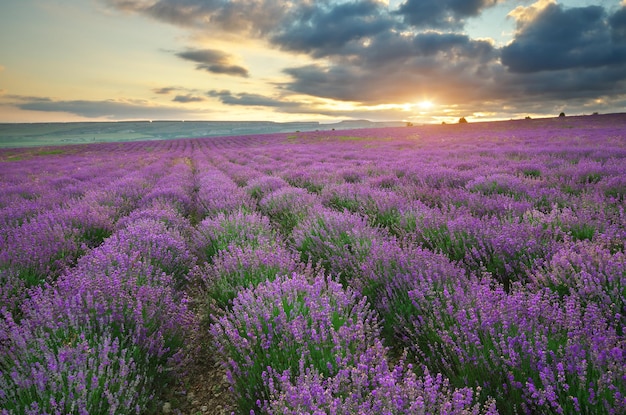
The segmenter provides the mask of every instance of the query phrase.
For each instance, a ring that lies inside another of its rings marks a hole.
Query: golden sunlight
[[[418,106],[423,110],[427,110],[432,108],[433,107],[433,103],[432,102],[428,100],[425,100],[418,103]]]

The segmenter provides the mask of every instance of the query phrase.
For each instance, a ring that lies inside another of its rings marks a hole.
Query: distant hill
[[[102,142],[118,142],[223,136],[249,135],[293,132],[297,131],[336,130],[349,129],[405,126],[404,122],[374,122],[366,120],[347,120],[336,123],[328,124],[322,124],[318,122],[292,122],[280,123],[268,121],[253,121],[241,122],[219,121],[153,121],[101,122],[47,123],[0,124],[0,148],[8,148],[59,145]]]

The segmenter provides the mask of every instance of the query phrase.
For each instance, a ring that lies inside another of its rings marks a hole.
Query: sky
[[[462,117],[472,121],[580,114],[626,112],[626,0],[517,0],[230,0],[9,0],[0,2],[0,122],[122,121],[126,120],[307,121],[332,122],[351,119],[437,123],[454,121]]]

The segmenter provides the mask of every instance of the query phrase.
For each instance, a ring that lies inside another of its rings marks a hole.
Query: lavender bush
[[[347,286],[353,278],[357,278],[360,273],[361,263],[369,256],[373,242],[384,238],[384,234],[379,230],[368,225],[366,219],[358,215],[347,212],[337,212],[329,210],[320,210],[311,216],[294,230],[292,236],[295,248],[299,251],[302,262],[310,262],[320,265],[330,274],[339,276],[342,283]]]
[[[284,235],[289,235],[297,225],[310,215],[310,213],[319,207],[319,203],[316,197],[305,189],[284,186],[286,187],[281,187],[267,195],[259,201],[259,210],[274,222]]]
[[[210,318],[211,312],[219,312],[213,308],[227,309],[231,307],[231,302],[242,289],[257,285],[265,281],[273,281],[277,276],[290,275],[296,271],[305,272],[306,267],[298,261],[298,256],[280,245],[267,241],[260,241],[260,245],[229,245],[226,249],[222,250],[213,258],[213,262],[199,267],[194,270],[195,278],[200,285],[200,294],[204,299],[203,303],[207,304],[206,317]]]
[[[464,284],[457,282],[430,288],[423,286],[408,293],[416,309],[410,336],[413,341],[413,354],[433,371],[441,372],[457,385],[480,386],[486,394],[496,399],[499,410],[505,413],[523,412],[588,413],[618,413],[624,410],[624,358],[621,336],[615,324],[603,316],[595,306],[585,307],[572,296],[562,302],[549,290],[541,290],[534,293],[520,287],[508,294],[499,286],[493,287],[492,281],[485,279]]]
[[[80,326],[33,331],[24,330],[13,323],[7,334],[11,338],[10,351],[0,355],[0,403],[3,414],[50,414],[73,413],[108,414],[112,413],[127,414],[139,414],[149,407],[154,393],[151,386],[155,381],[155,373],[150,373],[148,358],[135,352],[133,345],[115,336],[110,329],[94,330],[90,327]]]
[[[422,377],[417,377],[409,364],[405,367],[401,364],[389,368],[385,351],[377,341],[374,346],[363,353],[356,360],[341,367],[334,376],[327,377],[312,368],[308,368],[293,381],[289,371],[273,375],[275,379],[268,379],[272,400],[264,402],[263,411],[269,414],[293,415],[306,413],[319,414],[358,414],[362,415],[375,413],[394,414],[424,414],[439,413],[465,415],[498,415],[494,402],[489,399],[485,405],[476,402],[481,393],[475,393],[470,387],[457,389],[450,387],[449,382],[441,374],[431,375],[426,368]]]
[[[294,377],[310,367],[325,376],[334,375],[343,366],[357,358],[375,344],[379,330],[377,319],[368,306],[366,300],[350,290],[344,290],[338,283],[321,276],[310,280],[304,275],[294,274],[290,276],[259,284],[256,288],[242,290],[233,302],[232,311],[216,321],[211,328],[217,350],[224,357],[228,376],[231,383],[241,411],[247,413],[254,409],[260,409],[262,402],[270,399],[270,379],[274,373],[282,374],[288,370]]]
[[[245,189],[248,194],[252,197],[257,200],[261,200],[264,196],[280,188],[290,186],[286,181],[279,177],[273,176],[262,176],[252,180],[246,185]]]
[[[166,384],[168,370],[183,363],[184,339],[195,327],[194,318],[187,309],[185,297],[173,291],[174,280],[137,255],[118,250],[119,244],[108,243],[82,259],[74,272],[60,278],[56,285],[40,289],[25,304],[22,311],[23,317],[19,323],[13,323],[10,314],[3,317],[9,322],[2,336],[7,345],[0,354],[1,381],[0,402],[18,413],[28,413],[33,404],[50,413],[81,411],[100,413],[122,412],[137,413],[144,410],[154,392]]]
[[[204,219],[197,227],[193,243],[194,247],[199,259],[206,261],[211,261],[216,254],[232,245],[240,246],[244,245],[257,246],[266,241],[275,239],[276,237],[268,218],[256,212],[248,213],[240,210],[229,214],[220,213],[216,217]]]

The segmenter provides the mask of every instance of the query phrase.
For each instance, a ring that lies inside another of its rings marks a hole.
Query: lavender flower
[[[197,230],[193,239],[193,244],[198,258],[205,261],[211,261],[214,256],[220,251],[225,249],[232,245],[242,246],[243,245],[258,246],[264,241],[275,239],[275,234],[267,217],[263,216],[256,212],[248,213],[242,210],[228,214],[220,213],[216,217],[204,219],[197,227]]]
[[[319,207],[319,203],[317,197],[304,189],[291,187],[282,187],[270,193],[259,201],[259,210],[273,221],[279,228],[285,236],[289,236],[294,228],[313,211]]]
[[[357,278],[360,273],[361,264],[369,255],[374,241],[381,240],[385,237],[383,232],[368,225],[366,219],[358,215],[347,212],[337,212],[329,210],[320,210],[299,225],[293,232],[294,247],[300,252],[302,262],[310,262],[321,265],[329,274],[338,275],[344,285],[350,285],[351,278]]]
[[[286,181],[279,177],[273,176],[262,176],[257,178],[250,181],[245,188],[246,192],[252,197],[260,201],[265,195],[278,189],[289,185]]]
[[[394,414],[416,414],[439,413],[466,415],[473,414],[498,415],[494,402],[490,400],[483,406],[476,402],[477,394],[470,388],[453,389],[441,374],[432,375],[426,370],[422,377],[418,377],[409,369],[404,368],[402,364],[389,368],[384,350],[379,342],[358,357],[354,364],[342,366],[333,377],[324,377],[316,370],[310,368],[293,380],[288,372],[273,375],[278,380],[270,383],[272,399],[264,404],[264,411],[270,414],[296,415],[305,413],[312,414],[358,414],[362,415],[375,413]]]
[[[200,286],[200,296],[206,298],[207,310],[207,318],[214,311],[213,306],[223,309],[229,308],[232,301],[240,290],[251,286],[255,286],[265,281],[273,281],[277,276],[290,275],[296,271],[307,272],[306,267],[298,261],[298,256],[280,245],[267,241],[260,241],[260,245],[229,245],[226,249],[222,250],[213,258],[213,262],[197,268],[193,271]]]
[[[244,290],[234,299],[232,311],[217,319],[211,328],[217,351],[225,359],[227,374],[233,387],[241,411],[247,413],[252,409],[258,408],[257,401],[268,401],[272,374],[288,371],[295,377],[304,373],[305,368],[312,367],[325,376],[335,375],[341,367],[357,358],[375,344],[379,329],[375,315],[369,308],[365,300],[352,291],[343,289],[340,284],[321,276],[309,280],[306,276],[295,274],[289,278],[281,278],[263,283],[254,288]]]

